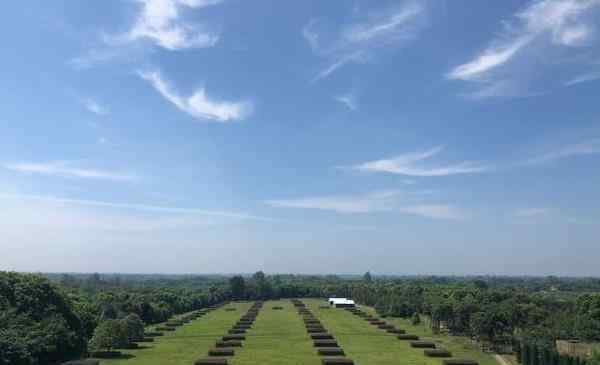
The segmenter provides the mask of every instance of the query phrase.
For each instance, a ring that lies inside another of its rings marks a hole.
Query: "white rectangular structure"
[[[328,301],[330,305],[336,307],[336,308],[341,307],[354,307],[356,303],[352,300],[345,298],[329,298]]]

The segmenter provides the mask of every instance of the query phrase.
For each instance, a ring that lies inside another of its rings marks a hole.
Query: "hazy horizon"
[[[47,272],[191,273],[282,272],[311,274],[328,272],[466,275],[600,276],[600,204],[600,126],[598,100],[600,81],[600,5],[597,1],[551,0],[486,2],[422,1],[331,1],[279,2],[220,0],[146,0],[87,3],[61,0],[52,2],[30,1],[8,3],[0,27],[5,53],[1,61],[0,180],[0,270]]]

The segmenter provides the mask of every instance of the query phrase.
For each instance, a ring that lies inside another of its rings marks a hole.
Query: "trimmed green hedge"
[[[414,348],[435,348],[436,346],[434,342],[428,341],[412,341],[411,343],[410,341],[410,346]]]
[[[317,351],[319,355],[326,356],[344,356],[344,352],[342,348],[338,347],[324,347],[322,348],[318,348]]]
[[[443,360],[442,363],[444,365],[479,365],[479,363],[477,361],[468,359],[446,359],[448,360]]]
[[[452,353],[444,349],[425,349],[424,351],[424,355],[430,357],[452,357]]]

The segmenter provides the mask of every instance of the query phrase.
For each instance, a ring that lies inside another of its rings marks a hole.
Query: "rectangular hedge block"
[[[247,331],[244,329],[237,329],[233,328],[228,331],[229,334],[243,334]]]
[[[468,359],[446,359],[448,360],[443,360],[442,363],[444,365],[479,365],[477,361]]]
[[[222,337],[223,341],[240,340],[238,341],[246,340],[245,335],[239,334],[229,334],[231,335],[226,335]]]
[[[319,355],[324,356],[344,356],[344,352],[342,348],[338,347],[324,347],[322,348],[318,348],[317,351]]]
[[[231,348],[212,348],[214,349],[210,349],[208,353],[210,357],[211,356],[218,356],[216,357],[223,356],[233,356],[234,354],[234,350]]]
[[[315,348],[316,347],[339,347],[337,341],[332,339],[328,339],[324,340],[314,340],[313,344]]]
[[[205,358],[196,360],[193,365],[228,365],[228,362],[226,358],[222,358],[210,357],[209,358]]]
[[[321,364],[324,365],[354,365],[354,363],[352,359],[343,357],[331,357],[329,358],[322,358],[321,360]]]
[[[325,329],[321,327],[317,328],[307,328],[307,333],[311,334],[314,333],[320,333],[325,332]]]
[[[217,341],[215,347],[220,348],[243,347],[242,346],[242,341],[236,340],[231,340],[227,341]]]
[[[424,355],[428,357],[452,357],[452,353],[444,349],[425,349],[424,351]]]
[[[174,327],[157,327],[156,330],[159,331],[165,332],[166,331],[174,331],[177,329]]]
[[[63,363],[61,364],[64,365],[98,365],[100,364],[99,360],[91,359],[84,359],[82,360],[76,360]]]
[[[400,340],[408,340],[417,341],[419,340],[419,336],[410,334],[401,334],[396,337]]]
[[[436,346],[434,342],[426,341],[411,341],[410,344],[411,347],[416,348],[435,348]]]
[[[389,329],[387,329],[386,332],[393,334],[405,334],[405,330],[401,329],[393,328]]]
[[[316,340],[325,340],[334,339],[334,338],[331,334],[324,332],[320,332],[322,333],[314,333],[310,335],[311,339]]]

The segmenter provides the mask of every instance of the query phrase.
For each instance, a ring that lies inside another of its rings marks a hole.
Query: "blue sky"
[[[600,127],[598,101],[600,82],[600,2],[596,0],[470,2],[464,1],[314,1],[292,2],[222,0],[117,0],[94,3],[67,1],[24,1],[5,4],[0,29],[2,45],[0,143],[0,268],[9,270],[192,273],[253,271],[315,273],[474,274],[599,275]]]

